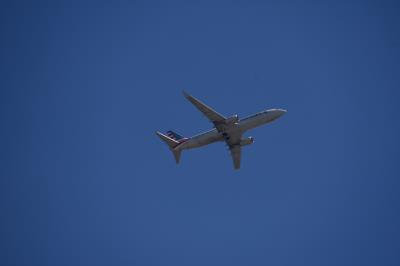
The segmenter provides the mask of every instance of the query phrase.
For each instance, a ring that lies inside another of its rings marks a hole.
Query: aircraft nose
[[[286,113],[287,111],[284,109],[270,109],[264,112],[266,115],[268,121],[272,121],[280,117]]]
[[[276,111],[278,115],[279,113],[279,116],[281,116],[287,112],[287,110],[283,109],[277,109]]]
[[[273,116],[279,117],[283,115],[288,111],[284,109],[268,109],[270,110],[266,110],[265,113],[269,113],[275,115]]]

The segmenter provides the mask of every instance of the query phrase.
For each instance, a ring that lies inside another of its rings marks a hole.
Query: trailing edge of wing
[[[210,107],[203,103],[201,101],[190,95],[184,91],[183,92],[184,96],[199,110],[209,119],[212,123],[217,124],[220,122],[224,122],[226,119],[225,117],[214,110]]]

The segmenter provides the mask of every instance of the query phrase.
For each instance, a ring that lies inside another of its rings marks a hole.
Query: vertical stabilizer
[[[179,143],[179,142],[159,132],[156,132],[156,133],[160,138],[162,140],[172,149],[178,145]]]
[[[176,163],[179,164],[181,155],[181,151],[183,150],[178,149],[180,150],[175,150],[171,149],[171,150],[173,153]]]
[[[174,149],[180,142],[170,137],[159,132],[156,132],[156,133],[160,138],[163,141],[168,145],[170,149],[174,156],[175,160],[177,164],[180,162],[181,152],[183,150],[179,149]],[[174,136],[173,136],[174,138],[176,137]],[[178,136],[180,137],[179,134]],[[174,134],[176,134],[175,132]],[[169,135],[171,135],[170,133]]]

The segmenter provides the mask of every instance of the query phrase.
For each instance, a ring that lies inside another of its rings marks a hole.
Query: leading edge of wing
[[[226,119],[225,117],[214,110],[213,109],[194,97],[189,94],[185,91],[183,91],[183,94],[187,100],[188,99],[199,111],[201,111],[213,124],[225,121]]]

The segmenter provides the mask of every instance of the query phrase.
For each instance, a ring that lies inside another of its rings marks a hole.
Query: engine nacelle
[[[233,124],[239,122],[239,116],[237,115],[233,115],[233,116],[228,118],[227,120],[226,118],[226,123],[229,124]]]
[[[247,137],[249,138],[242,139],[240,143],[241,146],[244,146],[249,145],[254,143],[254,138],[252,137]]]

